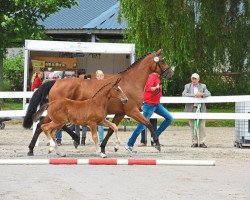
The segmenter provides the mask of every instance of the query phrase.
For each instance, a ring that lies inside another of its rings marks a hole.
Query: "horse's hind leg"
[[[32,156],[34,155],[33,151],[36,143],[39,136],[42,131],[41,126],[43,123],[47,123],[50,122],[50,118],[47,116],[41,120],[37,125],[35,132],[30,143],[28,147],[29,147],[29,152],[27,154],[28,156]]]
[[[109,128],[107,134],[104,139],[101,145],[100,144],[101,148],[101,151],[104,155],[105,153],[105,148],[107,143],[109,139],[113,133],[114,132],[113,129]],[[119,124],[124,117],[124,115],[115,115],[112,121],[114,123],[117,125]]]
[[[118,129],[117,125],[105,119],[104,121],[104,125],[112,129],[115,133],[116,142],[115,151],[118,151],[120,143],[120,139],[118,135]]]
[[[60,151],[57,144],[56,139],[56,134],[58,130],[59,129],[53,129],[51,133],[50,134],[52,138],[52,142],[51,140],[50,145],[52,144],[55,149],[56,154],[60,156],[61,157],[66,157],[66,153]]]
[[[45,124],[44,123],[41,127],[48,139],[50,144],[48,153],[52,153],[54,149],[57,149],[57,144],[56,144],[55,140],[55,136],[57,131],[60,126],[60,125],[57,124],[52,121],[49,123]],[[56,150],[57,155],[60,155],[61,155],[60,153],[58,154],[58,151]]]
[[[53,132],[53,127],[52,129],[50,125],[51,123],[52,122],[45,124],[41,125],[41,129],[45,132],[44,133],[49,141],[49,145],[50,143],[48,153],[52,153],[54,149],[55,145],[55,141],[53,139],[51,135],[52,130]]]

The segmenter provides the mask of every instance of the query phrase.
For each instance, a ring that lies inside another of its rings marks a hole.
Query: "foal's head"
[[[174,73],[173,71],[165,62],[161,55],[162,49],[160,49],[156,52],[153,52],[152,55],[152,60],[153,64],[151,68],[151,70],[157,73],[162,77],[168,79],[172,77]]]
[[[120,99],[120,101],[124,104],[126,104],[128,100],[127,96],[125,94],[121,88],[118,84],[119,83],[121,79],[119,77],[113,86],[110,91],[110,93],[109,93],[111,98],[116,98]]]

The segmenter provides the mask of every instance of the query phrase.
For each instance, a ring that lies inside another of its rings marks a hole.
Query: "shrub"
[[[13,58],[8,58],[4,59],[3,80],[4,82],[4,91],[22,91],[23,89],[24,63],[23,53],[20,53],[20,54]]]

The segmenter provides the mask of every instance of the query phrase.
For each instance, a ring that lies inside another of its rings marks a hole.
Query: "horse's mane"
[[[133,63],[126,69],[118,73],[119,74],[120,74],[129,70],[132,68],[143,59],[150,54],[152,53],[150,52],[144,55],[138,59]]]
[[[100,88],[92,97],[93,98],[102,90],[107,86],[111,84],[112,83],[114,82],[110,82]]]

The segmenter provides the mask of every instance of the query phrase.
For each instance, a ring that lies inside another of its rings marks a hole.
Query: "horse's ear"
[[[161,55],[162,51],[162,49],[160,49],[157,51],[157,55]]]

